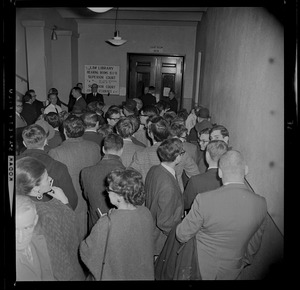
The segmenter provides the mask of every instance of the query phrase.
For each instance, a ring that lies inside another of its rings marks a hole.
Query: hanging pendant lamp
[[[54,25],[53,27],[51,36],[51,40],[57,40],[57,36],[56,31],[57,27]]]
[[[117,46],[123,45],[123,44],[127,42],[127,40],[121,38],[119,34],[119,30],[118,32],[116,24],[117,20],[117,18],[118,8],[117,6],[116,13],[115,26],[114,37],[110,39],[109,38],[106,42],[112,45]]]

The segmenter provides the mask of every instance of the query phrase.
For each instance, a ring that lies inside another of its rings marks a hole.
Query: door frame
[[[130,75],[130,56],[144,56],[163,57],[182,57],[183,61],[182,66],[182,82],[180,95],[181,95],[179,107],[179,109],[181,109],[183,104],[183,90],[184,84],[185,64],[185,55],[174,54],[162,53],[139,53],[133,52],[135,53],[127,52],[127,56],[126,73],[126,100],[127,100],[129,95]]]

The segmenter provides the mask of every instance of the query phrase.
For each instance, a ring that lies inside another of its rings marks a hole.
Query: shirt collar
[[[171,167],[164,163],[161,163],[161,165],[173,175],[176,180],[176,175],[175,170]]]
[[[209,166],[207,170],[212,169],[218,169],[218,167],[214,166],[210,167]]]
[[[227,183],[223,183],[223,185],[236,184],[240,184],[244,185],[244,182],[225,182]]]

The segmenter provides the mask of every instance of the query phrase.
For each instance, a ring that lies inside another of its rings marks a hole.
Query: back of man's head
[[[235,150],[230,150],[228,151],[222,155],[219,161],[219,168],[222,172],[222,176],[223,182],[225,178],[227,182],[230,181],[239,181],[243,182],[245,174],[246,174],[246,164],[244,159],[240,152]]]
[[[106,153],[113,152],[119,152],[123,147],[124,142],[122,137],[115,133],[110,133],[104,138],[103,143],[103,147],[106,152]]]
[[[70,138],[76,138],[80,137],[84,134],[85,128],[85,126],[83,121],[81,118],[74,115],[70,115],[63,123],[64,130],[67,137]]]
[[[98,118],[96,113],[94,112],[88,112],[84,113],[81,117],[87,129],[88,128],[93,128],[97,126]]]
[[[157,108],[155,107],[157,106],[151,105],[147,105],[143,107],[141,113],[142,111],[142,115],[145,115],[149,117],[152,116],[159,115],[159,112]]]
[[[58,114],[53,112],[49,112],[45,117],[45,120],[54,128],[58,128],[60,125],[60,119]]]
[[[168,122],[162,117],[160,116],[156,116],[152,118],[148,125],[149,134],[150,133],[154,134],[153,135],[153,137],[156,142],[160,142],[167,139],[170,135],[169,126]]]
[[[168,138],[161,143],[157,150],[157,153],[159,158],[161,162],[174,162],[178,155],[182,153],[183,151],[183,145],[180,139],[176,138]]]
[[[47,137],[45,130],[39,125],[35,124],[33,124],[24,128],[22,133],[22,137],[25,144],[28,149],[37,149],[41,148],[42,149],[45,145],[45,141]]]
[[[180,138],[181,137],[185,137],[188,130],[187,129],[185,125],[185,121],[180,118],[175,118],[177,119],[172,120],[170,126],[170,131],[171,135],[175,137],[175,136]]]
[[[218,162],[221,156],[228,150],[228,146],[227,143],[222,140],[212,140],[214,141],[210,141],[206,147],[206,151],[209,155],[213,162]]]
[[[122,118],[116,123],[115,128],[118,134],[124,139],[132,136],[134,132],[134,128],[135,129],[132,122],[131,121],[128,117],[123,117],[125,118]]]

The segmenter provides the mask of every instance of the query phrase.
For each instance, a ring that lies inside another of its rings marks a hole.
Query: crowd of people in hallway
[[[251,264],[260,247],[267,217],[267,206],[265,198],[253,192],[244,181],[248,171],[244,156],[229,141],[229,131],[224,125],[212,123],[208,108],[197,106],[190,111],[180,107],[172,89],[167,100],[157,100],[153,94],[155,87],[146,88],[143,97],[128,99],[121,104],[108,106],[99,92],[97,84],[92,85],[90,94],[82,94],[82,82],[71,89],[68,104],[61,101],[57,88],[50,88],[46,102],[37,101],[35,90],[28,90],[23,97],[16,100],[16,192],[15,200],[16,234],[16,281],[88,281],[111,280],[158,280],[157,269],[163,269],[161,263],[176,263],[175,252],[168,248],[172,243],[171,239],[185,246],[192,238],[196,240],[193,251],[199,270],[199,277],[204,280],[237,280],[244,268]],[[167,260],[160,259],[161,252],[168,253]],[[184,264],[190,263],[186,254]]]

